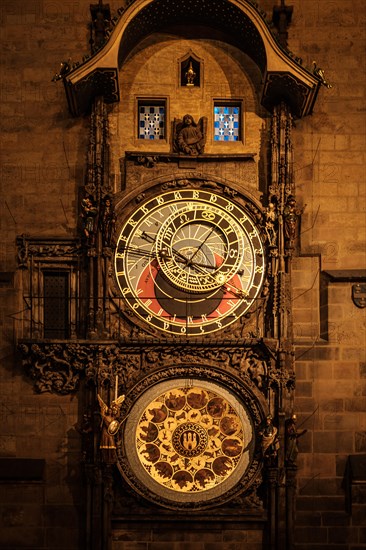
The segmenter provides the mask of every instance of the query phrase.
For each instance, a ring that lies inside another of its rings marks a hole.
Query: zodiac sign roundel
[[[195,380],[181,380],[164,382],[148,391],[136,404],[127,421],[125,429],[125,447],[131,467],[138,478],[149,490],[169,500],[181,502],[197,502],[216,497],[234,486],[249,466],[254,444],[254,431],[249,415],[241,403],[229,392],[215,383]]]

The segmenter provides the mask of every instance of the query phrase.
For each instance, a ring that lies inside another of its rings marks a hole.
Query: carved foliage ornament
[[[146,343],[142,349],[120,346],[116,344],[64,343],[54,344],[22,342],[17,347],[22,356],[23,365],[34,382],[35,389],[39,392],[51,392],[65,395],[76,391],[81,378],[85,378],[95,386],[113,386],[117,375],[120,385],[127,394],[126,403],[130,405],[134,397],[133,387],[136,382],[156,369],[156,366],[162,367],[174,377],[177,373],[174,364],[181,364],[184,373],[210,377],[214,376],[212,367],[224,369],[231,373],[237,380],[241,380],[254,390],[266,395],[269,387],[291,387],[294,382],[293,373],[277,369],[272,358],[263,344],[255,344],[249,342],[238,347],[223,347],[205,348],[185,346],[179,347],[150,346]]]

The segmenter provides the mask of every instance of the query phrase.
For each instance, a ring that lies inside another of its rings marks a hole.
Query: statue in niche
[[[261,436],[261,443],[262,453],[263,457],[271,458],[275,458],[279,449],[278,430],[273,424],[272,419],[272,415],[268,415],[263,426],[259,433]]]
[[[83,223],[83,231],[87,241],[88,246],[94,246],[95,242],[95,224],[98,212],[97,208],[91,196],[87,195],[82,199],[81,204],[82,211],[81,215]]]
[[[296,203],[295,197],[293,195],[289,195],[286,202],[283,213],[284,221],[284,228],[285,244],[287,248],[293,248],[295,240],[297,236],[298,230],[299,219],[304,209],[305,208],[297,208]]]
[[[102,428],[100,444],[100,449],[102,453],[102,458],[105,463],[116,463],[116,447],[114,438],[120,428],[122,422],[118,420],[120,413],[121,406],[125,398],[125,394],[120,396],[112,402],[109,408],[98,393],[98,400],[99,402],[102,420]]]
[[[277,235],[276,226],[276,216],[277,218],[276,209],[276,204],[272,201],[271,201],[265,211],[265,219],[266,221],[265,226],[268,239],[269,246],[274,247],[276,244]]]
[[[112,245],[113,238],[116,219],[110,196],[106,195],[102,202],[100,220],[100,224],[102,232],[103,247],[108,247]]]
[[[194,86],[195,84],[194,82],[196,77],[196,73],[193,68],[192,66],[192,62],[191,60],[188,69],[185,74],[186,82],[186,86]]]
[[[298,430],[296,426],[296,415],[292,415],[292,417],[286,420],[285,425],[285,458],[287,465],[296,463],[298,452],[298,446],[297,442],[298,438],[305,434],[307,431],[306,429]]]
[[[207,117],[201,117],[196,125],[193,118],[190,114],[185,114],[182,122],[179,118],[174,120],[174,151],[184,155],[197,156],[203,153],[205,144],[206,137]]]

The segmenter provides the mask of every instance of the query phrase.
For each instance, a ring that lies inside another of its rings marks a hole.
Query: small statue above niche
[[[202,63],[197,56],[190,52],[188,54],[179,60],[179,70],[180,86],[185,87],[192,88],[197,87],[201,87],[202,83]]]
[[[190,62],[187,72],[185,74],[186,82],[186,86],[194,86],[195,84],[196,72],[193,70],[192,61],[191,59]]]

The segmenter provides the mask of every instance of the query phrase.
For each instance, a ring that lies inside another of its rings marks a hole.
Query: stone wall
[[[293,23],[290,28],[289,47],[302,57],[308,67],[314,59],[325,71],[326,78],[334,87],[321,90],[312,116],[298,122],[295,133],[296,179],[298,196],[306,207],[302,220],[301,235],[301,257],[295,260],[293,274],[294,292],[293,296],[296,345],[296,364],[297,386],[295,404],[299,423],[309,431],[299,440],[300,453],[298,464],[297,533],[298,549],[363,548],[366,542],[366,507],[360,514],[360,502],[356,497],[353,508],[347,506],[346,492],[349,481],[345,478],[348,455],[366,454],[366,398],[365,355],[366,333],[365,310],[357,308],[351,300],[351,283],[330,282],[324,290],[320,271],[365,269],[365,114],[365,62],[364,47],[365,11],[363,2],[313,1],[294,2]],[[324,330],[324,312],[320,307],[325,290],[328,296],[327,330]]]
[[[35,394],[31,380],[23,372],[21,361],[15,352],[15,325],[28,305],[23,301],[20,272],[15,272],[17,264],[16,236],[24,233],[34,236],[74,236],[77,217],[77,187],[83,183],[89,127],[88,118],[73,119],[69,114],[62,84],[50,82],[60,65],[60,61],[71,57],[75,60],[88,49],[89,2],[9,1],[5,0],[1,5],[1,128],[0,272],[9,274],[0,285],[0,395],[0,458],[46,460],[41,478],[33,479],[26,464],[19,464],[20,474],[15,478],[1,462],[0,499],[0,547],[9,550],[32,548],[69,550],[83,547],[81,520],[83,496],[80,462],[80,439],[76,429],[79,412],[78,396],[62,397],[49,394]]]

